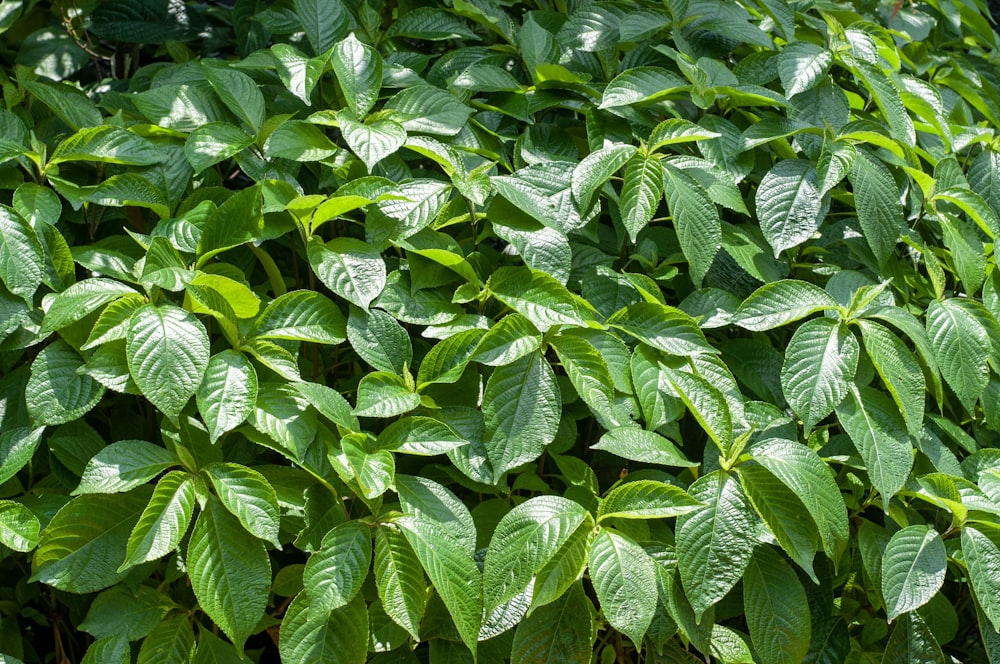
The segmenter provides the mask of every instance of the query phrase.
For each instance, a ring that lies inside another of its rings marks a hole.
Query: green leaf
[[[205,328],[191,313],[172,305],[147,305],[134,312],[130,319],[126,342],[126,349],[130,373],[145,396],[168,417],[175,419],[200,386],[209,363],[209,341]]]
[[[943,541],[938,532],[925,525],[914,525],[899,530],[892,536],[883,554],[882,569],[882,594],[886,604],[887,619],[891,622],[901,615],[913,611],[929,602],[943,585],[947,563],[947,555]]]
[[[363,599],[359,597],[346,605],[332,611],[325,611],[315,606],[307,591],[302,591],[293,600],[281,622],[279,641],[279,650],[281,661],[287,664],[309,664],[317,662],[328,662],[332,664],[365,664],[369,640],[369,615]]]
[[[833,61],[832,53],[825,49],[812,43],[804,41],[797,41],[786,45],[781,51],[777,58],[777,70],[787,97],[791,97],[814,87],[825,77]]]
[[[803,421],[804,430],[808,432],[820,421],[830,414],[843,400],[857,368],[860,347],[856,339],[842,323],[830,318],[818,318],[806,322],[797,329],[788,343],[781,372],[782,391],[792,409]]]
[[[483,329],[473,328],[448,337],[434,346],[421,361],[417,379],[418,389],[431,383],[446,384],[454,383],[460,380],[485,333]]]
[[[52,331],[58,330],[87,316],[107,303],[126,295],[136,294],[133,289],[117,281],[103,278],[91,278],[73,284],[52,298],[47,309],[40,334],[47,334]]]
[[[817,183],[820,197],[824,196],[840,183],[850,172],[857,151],[853,144],[841,140],[831,141],[825,140],[822,149],[817,166]]]
[[[372,417],[385,418],[397,416],[412,410],[420,405],[420,396],[413,392],[402,377],[386,372],[379,371],[365,375],[358,386],[357,403],[353,413],[359,417]]]
[[[316,55],[325,53],[339,40],[345,36],[350,24],[350,13],[341,0],[293,0],[293,7],[311,46]]]
[[[923,425],[923,418],[926,394],[926,386],[924,376],[915,357],[896,335],[880,324],[863,319],[858,321],[861,330],[866,352],[900,410],[910,434],[919,438]]]
[[[424,613],[427,601],[427,583],[415,553],[402,532],[394,527],[380,526],[376,531],[375,544],[374,571],[379,598],[386,613],[391,619],[410,633],[415,639],[419,639],[419,625]]]
[[[593,653],[593,646],[596,635],[593,606],[580,583],[575,583],[556,600],[534,611],[519,623],[513,639],[511,660],[524,664],[552,664],[556,662],[567,664],[589,664]]]
[[[486,427],[486,451],[494,470],[494,479],[498,480],[503,473],[538,457],[555,438],[561,414],[560,391],[551,367],[540,353],[535,352],[507,365],[495,369],[486,385],[482,400]]]
[[[379,435],[376,442],[377,449],[423,456],[432,456],[445,453],[469,443],[447,424],[429,417],[417,416],[409,416],[400,419],[386,427]]]
[[[528,319],[517,313],[503,317],[485,333],[476,348],[471,360],[491,366],[500,366],[508,364],[537,350],[541,342],[541,338],[538,332]]]
[[[142,490],[118,495],[88,495],[75,498],[58,511],[43,531],[33,559],[31,581],[37,581],[67,592],[86,593],[102,590],[119,582],[126,574],[117,570],[124,558],[127,540],[150,494]]]
[[[350,521],[333,528],[323,539],[321,549],[310,556],[303,571],[303,583],[308,592],[313,610],[325,612],[334,610],[346,605],[357,595],[368,573],[372,556],[372,542],[370,528],[358,521]]]
[[[603,614],[612,627],[626,635],[638,646],[649,627],[656,609],[657,597],[655,563],[640,546],[627,537],[607,529],[602,529],[595,538],[591,547],[588,564],[589,572]]]
[[[543,568],[581,525],[588,514],[585,508],[573,501],[556,496],[538,496],[519,505],[505,515],[494,530],[485,559],[483,577],[485,596],[485,609],[488,614],[527,588],[533,576]]]
[[[37,517],[26,507],[21,503],[11,500],[0,500],[0,544],[19,552],[29,552],[38,544],[41,527]]]
[[[610,430],[603,435],[597,444],[591,445],[592,449],[603,450],[622,458],[645,463],[679,467],[697,467],[698,462],[689,461],[677,447],[671,441],[652,431],[643,430],[632,427],[619,427]]]
[[[682,251],[689,264],[691,279],[698,287],[711,266],[721,245],[722,239],[721,221],[715,204],[701,185],[688,174],[670,165],[664,165],[663,170],[664,180],[663,185],[668,206]]]
[[[171,471],[161,478],[128,539],[125,560],[119,569],[122,571],[141,563],[155,560],[177,549],[189,526],[193,513],[196,495],[195,484],[190,474],[179,471]]]
[[[54,226],[59,220],[62,213],[62,202],[56,193],[52,189],[29,182],[21,185],[15,190],[12,202],[14,210],[34,228],[40,223]]]
[[[683,586],[697,619],[724,597],[741,578],[749,562],[757,539],[753,511],[735,478],[727,473],[716,471],[701,478],[689,487],[690,496],[708,506],[703,509],[678,518],[676,533],[678,565]]]
[[[122,128],[110,125],[84,128],[61,142],[52,153],[47,165],[52,165],[69,161],[94,161],[114,164],[147,165],[160,162],[163,158],[151,142]]]
[[[411,364],[413,356],[412,344],[408,333],[391,315],[378,309],[363,310],[356,307],[351,307],[347,330],[347,336],[352,346],[361,358],[376,369],[402,375],[405,368]]]
[[[361,117],[370,111],[377,100],[382,82],[382,61],[376,50],[366,44],[361,43],[352,32],[334,47],[331,58],[331,64],[349,107],[356,116]]]
[[[264,147],[265,157],[278,158],[301,162],[321,161],[330,158],[338,152],[338,146],[332,142],[320,128],[306,121],[291,120],[282,124],[269,135]]]
[[[1000,631],[1000,576],[997,572],[1000,568],[1000,532],[993,526],[976,524],[975,526],[967,525],[962,529],[961,544],[972,588],[984,614],[989,618],[994,630]]]
[[[550,345],[554,349],[576,392],[589,407],[601,425],[607,428],[617,427],[620,423],[614,411],[614,386],[608,365],[603,355],[583,338],[570,335],[561,335],[552,339]]]
[[[26,81],[22,84],[26,90],[45,105],[61,120],[73,130],[100,125],[103,119],[100,111],[85,93],[68,83],[59,84],[42,81]]]
[[[636,480],[619,485],[611,490],[601,502],[597,516],[598,522],[612,518],[635,519],[646,519],[676,517],[699,509],[704,506],[677,486],[653,480]]]
[[[209,631],[204,630],[199,633],[197,649],[191,664],[240,664],[241,661],[234,645],[223,640]]]
[[[322,384],[301,381],[292,384],[293,388],[301,395],[322,415],[339,426],[355,432],[361,428],[353,413],[350,405],[340,393]]]
[[[278,547],[279,511],[277,497],[273,488],[263,475],[253,469],[234,463],[212,463],[204,467],[204,473],[210,481],[223,506],[234,515],[248,532],[261,539],[269,541]]]
[[[399,122],[408,133],[425,133],[444,136],[454,136],[463,130],[473,110],[449,93],[433,86],[419,84],[404,89],[392,96],[385,104],[384,110],[393,112],[389,116]]]
[[[396,487],[402,509],[407,515],[432,522],[438,526],[471,557],[476,550],[476,528],[472,517],[468,509],[450,490],[434,481],[426,478],[400,474],[396,478]]]
[[[828,207],[819,193],[816,170],[811,162],[797,159],[786,159],[776,163],[762,179],[756,194],[757,213],[764,236],[773,249],[776,258],[785,250],[800,245],[813,236],[820,227]]]
[[[902,102],[899,90],[884,72],[876,66],[863,61],[853,60],[852,70],[861,80],[871,93],[873,99],[882,113],[884,120],[889,126],[890,133],[894,139],[907,146],[915,146],[916,136],[913,123]]]
[[[837,417],[864,460],[866,469],[874,487],[882,494],[884,508],[888,510],[889,500],[905,483],[914,462],[913,449],[901,415],[893,402],[882,394],[870,388],[859,390],[853,386],[843,403],[837,407]]]
[[[33,430],[26,427],[6,428],[0,432],[0,484],[6,483],[31,460],[41,441],[44,427],[40,427]]]
[[[255,82],[250,76],[234,69],[216,65],[210,60],[202,60],[202,69],[209,83],[229,110],[242,120],[254,133],[259,132],[265,120],[265,100],[263,95]]]
[[[572,173],[571,186],[574,200],[581,213],[589,211],[593,206],[595,196],[608,179],[623,166],[627,163],[637,150],[633,145],[613,145],[602,148],[591,153],[577,164]]]
[[[307,289],[287,292],[268,304],[255,322],[251,334],[255,338],[284,339],[336,345],[347,339],[347,320],[338,306],[321,294]]]
[[[802,318],[816,312],[837,309],[838,302],[824,290],[807,282],[795,280],[781,280],[764,285],[752,293],[741,305],[734,315],[733,322],[740,326],[753,331],[762,331],[778,327]]]
[[[362,161],[371,173],[375,165],[387,157],[398,151],[405,143],[407,137],[406,130],[399,124],[389,119],[374,120],[368,123],[359,122],[352,111],[343,110],[337,113],[338,124],[344,139],[348,146]]]
[[[753,460],[783,483],[802,503],[818,529],[823,548],[835,561],[847,544],[849,533],[848,513],[843,497],[834,477],[826,463],[813,451],[805,445],[781,439],[769,439],[754,445],[751,450]]]
[[[130,660],[130,653],[129,642],[124,634],[120,633],[95,640],[88,648],[80,664],[128,664]]]
[[[684,356],[693,356],[705,353],[719,352],[709,344],[694,319],[679,309],[651,301],[628,305],[614,314],[607,321],[608,326],[619,329],[653,347],[671,355]]]
[[[539,331],[545,332],[551,327],[557,325],[566,325],[576,327],[586,327],[593,318],[586,302],[571,292],[563,285],[546,273],[524,267],[502,267],[493,272],[487,284],[487,288],[492,295],[515,311],[527,318]]]
[[[899,193],[896,183],[888,169],[882,162],[872,157],[859,148],[848,176],[853,189],[858,220],[866,240],[881,267],[894,255],[895,246],[903,225],[903,213],[899,198]],[[901,116],[908,118],[905,112],[901,112]]]
[[[235,156],[253,143],[253,139],[241,129],[229,123],[219,122],[204,125],[196,129],[189,135],[184,147],[185,155],[195,172],[199,173],[215,164]]]
[[[746,570],[743,587],[743,598],[749,631],[758,655],[765,661],[777,664],[790,664],[802,662],[809,649],[811,633],[810,608],[805,591],[792,568],[769,546],[761,546],[756,549]]]
[[[145,177],[134,173],[123,173],[110,177],[94,187],[84,189],[82,198],[84,201],[107,207],[127,207],[131,206],[149,209],[161,218],[169,217],[170,209],[165,194]]]
[[[475,654],[482,620],[483,592],[482,577],[472,557],[458,546],[436,523],[414,517],[404,517],[394,521],[402,530],[448,611],[465,645]]]
[[[395,462],[392,454],[384,450],[369,452],[366,445],[359,445],[356,437],[345,437],[342,441],[341,445],[344,461],[350,469],[363,497],[371,500],[377,498],[387,491],[392,484],[395,472]]]
[[[967,411],[972,412],[975,404],[988,382],[987,360],[990,352],[990,341],[986,329],[968,311],[949,300],[931,300],[926,311],[926,326],[927,338],[945,380]]]
[[[667,375],[671,385],[703,429],[724,454],[728,454],[733,442],[733,417],[726,396],[713,384],[701,376],[680,371],[669,371]]]
[[[105,392],[104,386],[80,371],[84,364],[80,356],[64,340],[59,340],[42,349],[31,364],[31,373],[25,392],[29,414],[36,423],[48,425],[65,423],[79,418],[96,406]]]
[[[0,205],[0,279],[10,292],[28,301],[43,280],[44,262],[42,246],[33,228],[10,208]]]
[[[203,380],[196,393],[196,402],[200,413],[208,429],[210,440],[214,443],[224,434],[242,424],[252,412],[257,398],[258,383],[256,371],[243,354],[234,350],[225,350],[212,357],[207,366]]]
[[[262,211],[263,199],[260,187],[254,186],[242,190],[228,198],[209,216],[198,244],[199,267],[213,256],[226,250],[250,242],[257,241],[262,237],[264,227]]]
[[[914,613],[907,613],[898,622],[886,644],[882,664],[902,664],[912,662],[920,662],[930,664],[945,664],[951,659],[945,657],[931,630],[919,615]]]
[[[195,649],[195,637],[189,615],[179,614],[163,620],[144,640],[138,655],[137,664],[188,664]]]
[[[648,101],[653,101],[689,87],[688,83],[668,70],[656,67],[634,67],[623,72],[610,81],[603,94],[599,108],[611,108],[630,105]]]
[[[111,444],[101,450],[89,460],[85,468],[77,488],[73,491],[74,495],[93,493],[119,493],[128,491],[149,481],[163,471],[179,463],[178,459],[173,453],[158,445],[140,440],[123,440]]]
[[[140,585],[132,589],[119,585],[100,593],[91,604],[84,621],[78,625],[80,629],[99,639],[121,634],[130,642],[146,637],[159,624],[166,613],[175,606],[167,596],[152,587]]]
[[[362,309],[367,309],[372,301],[381,293],[386,283],[386,266],[378,250],[363,241],[352,238],[340,237],[325,244],[316,238],[310,241],[308,248],[309,261],[318,278],[335,293]]]
[[[230,638],[241,653],[246,640],[254,631],[264,613],[271,581],[271,566],[262,541],[248,537],[241,523],[225,509],[217,499],[210,497],[195,523],[187,549],[187,567],[192,589],[201,608]]]
[[[622,215],[622,222],[628,232],[630,240],[634,243],[638,235],[651,221],[663,196],[663,170],[659,160],[655,158],[635,155],[626,163],[619,205]]]

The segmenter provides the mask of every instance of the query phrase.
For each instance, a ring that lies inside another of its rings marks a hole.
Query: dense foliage
[[[984,5],[974,0],[913,2],[453,0],[447,3],[364,0],[238,0],[230,7],[149,0],[50,2],[0,1],[0,572],[0,662],[185,663],[264,661],[345,663],[477,662],[1000,662],[1000,278],[992,249],[1000,228],[1000,59]]]

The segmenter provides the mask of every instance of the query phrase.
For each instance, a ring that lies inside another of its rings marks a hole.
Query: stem
[[[286,293],[286,289],[281,272],[270,255],[261,248],[256,246],[251,243],[249,246],[251,250],[260,262],[268,276],[272,290],[276,297],[280,296]]]

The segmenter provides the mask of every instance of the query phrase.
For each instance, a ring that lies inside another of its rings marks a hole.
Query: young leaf
[[[263,616],[271,580],[271,567],[264,545],[260,540],[249,538],[240,522],[226,510],[216,498],[210,497],[195,524],[187,549],[187,567],[192,589],[199,604],[208,616],[227,634],[241,653],[247,639]]]
[[[866,352],[900,410],[910,434],[918,438],[922,430],[926,388],[924,377],[915,358],[898,337],[883,326],[875,322],[861,319],[857,322],[861,329]]]
[[[540,331],[544,332],[554,325],[566,325],[576,327],[585,327],[593,319],[586,303],[582,299],[570,292],[554,278],[543,272],[522,267],[504,267],[494,271],[486,287],[492,295],[525,317]]]
[[[1000,567],[1000,532],[994,526],[976,525],[962,528],[961,541],[962,549],[968,568],[971,585],[984,614],[989,618],[994,630],[1000,630],[1000,579],[994,571]]]
[[[885,165],[859,148],[848,176],[854,191],[858,219],[865,238],[880,266],[885,264],[893,254],[897,239],[902,229],[903,213],[899,200],[899,192],[894,179]],[[905,111],[899,114],[908,119]]]
[[[202,69],[206,78],[227,108],[243,121],[254,133],[259,132],[264,123],[266,114],[264,97],[254,80],[247,75],[235,69],[216,65],[212,60],[202,60]]]
[[[703,278],[710,268],[721,245],[722,239],[721,221],[715,204],[701,185],[688,174],[672,166],[664,165],[663,170],[664,181],[663,185],[668,206],[682,251],[690,266],[690,276],[696,286],[700,286]]]
[[[374,372],[364,376],[358,387],[357,403],[353,413],[359,417],[373,417],[384,418],[393,417],[410,411],[420,405],[420,398],[406,383],[402,377],[386,372]]]
[[[334,47],[331,58],[331,65],[350,108],[357,117],[362,117],[369,112],[377,100],[382,82],[382,60],[374,48],[360,42],[352,32]]]
[[[30,510],[20,503],[12,500],[0,500],[0,543],[14,551],[23,552],[31,551],[39,542],[40,526],[38,519]]]
[[[626,163],[619,207],[622,213],[622,221],[629,235],[630,240],[634,243],[638,235],[651,221],[663,196],[663,172],[659,159],[635,155]]]
[[[294,340],[336,345],[347,339],[347,321],[339,307],[323,295],[314,291],[298,290],[286,293],[277,298],[268,305],[255,321],[251,335],[257,338]]]

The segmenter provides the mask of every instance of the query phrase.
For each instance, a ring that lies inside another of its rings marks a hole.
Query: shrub
[[[459,0],[447,4],[345,0],[236,0],[233,7],[133,0],[71,3],[0,2],[3,59],[0,128],[0,662],[287,662],[899,662],[1000,661],[1000,283],[992,246],[1000,228],[1000,82],[996,37],[979,0],[888,2]]]

